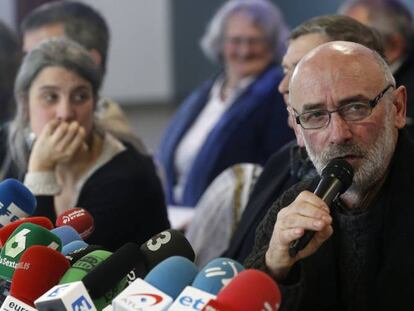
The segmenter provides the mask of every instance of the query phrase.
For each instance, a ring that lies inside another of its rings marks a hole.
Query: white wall
[[[15,5],[14,0],[0,0],[0,20],[5,23],[11,28],[14,29],[16,28],[15,13]]]
[[[82,0],[100,11],[107,21],[111,31],[111,39],[108,68],[102,94],[123,103],[168,102],[173,95],[171,42],[170,41],[171,36],[169,0]]]

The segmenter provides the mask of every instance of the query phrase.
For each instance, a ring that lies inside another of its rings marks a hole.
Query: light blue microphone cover
[[[82,240],[77,240],[69,243],[62,247],[62,254],[66,256],[67,255],[75,251],[80,250],[87,247],[88,245],[87,243]]]
[[[61,239],[63,246],[67,245],[68,244],[73,241],[82,240],[82,239],[77,231],[71,227],[66,225],[51,229],[53,230],[49,230],[56,235]]]
[[[154,267],[147,275],[144,280],[153,286],[169,296],[174,300],[175,300],[185,287],[191,284],[198,272],[198,270],[194,263],[185,257],[177,256],[173,256],[166,259]]]
[[[34,213],[36,206],[36,200],[34,196],[29,189],[17,180],[13,179],[6,179],[0,183],[0,228],[8,224],[21,218],[30,216]]]
[[[201,290],[212,294],[217,295],[219,291],[233,279],[237,274],[245,269],[240,263],[231,259],[227,258],[216,258],[209,262],[198,274],[195,278],[193,282],[192,286]]]

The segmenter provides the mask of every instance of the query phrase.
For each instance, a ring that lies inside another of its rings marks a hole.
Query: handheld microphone
[[[215,298],[217,293],[233,279],[240,272],[244,270],[243,266],[234,260],[226,258],[216,258],[208,263],[196,276],[191,286],[187,286],[180,294],[171,306],[169,311],[200,310],[210,300]]]
[[[123,280],[135,265],[139,261],[143,261],[143,256],[138,245],[134,243],[130,242],[125,244],[86,275],[82,280],[92,299],[95,299],[104,295],[117,286],[118,283]]]
[[[92,215],[86,210],[82,208],[72,208],[59,215],[56,219],[56,227],[60,227],[66,225],[70,226],[78,232],[82,239],[86,239],[93,233],[94,229],[94,219]]]
[[[36,206],[36,200],[34,196],[29,189],[17,180],[13,179],[6,179],[0,183],[0,228],[8,224],[21,218],[27,217],[33,214],[35,210]]]
[[[23,223],[14,231],[5,244],[0,253],[0,277],[6,280],[10,281],[15,271],[17,264],[24,253],[30,246],[37,245],[43,245],[60,252],[62,247],[60,239],[48,230],[38,225],[30,223]]]
[[[49,230],[53,229],[53,225],[49,218],[41,216],[36,216],[38,217],[32,217],[24,218],[20,219],[8,224],[1,228],[0,229],[0,247],[3,247],[7,240],[17,227],[24,223],[31,223],[36,224]]]
[[[62,243],[62,246],[64,246],[70,243],[70,242],[82,240],[80,236],[77,231],[70,226],[66,225],[52,229],[50,231],[60,238]]]
[[[11,296],[29,305],[34,306],[34,301],[59,282],[60,279],[70,266],[68,261],[62,254],[57,251],[42,245],[35,245],[26,250],[21,257],[14,274],[12,280],[10,291]]]
[[[347,161],[341,158],[337,158],[329,162],[322,172],[320,181],[314,193],[314,194],[320,197],[329,207],[336,198],[347,190],[351,186],[353,177],[353,168]],[[314,231],[306,230],[302,237],[292,242],[289,246],[289,254],[291,257],[295,257],[299,251],[306,247],[307,245],[313,237],[315,233]]]
[[[82,283],[88,292],[95,290],[90,286],[94,284],[89,284],[89,289],[83,281],[86,275],[95,269],[108,258],[113,254],[109,251],[97,250],[86,255],[77,261],[65,274],[60,281],[60,284],[65,284],[77,281],[82,281]],[[94,304],[98,310],[102,309],[106,306],[111,303],[112,299],[116,297],[125,287],[127,283],[126,277],[120,281],[116,285],[103,295],[93,300]]]
[[[225,287],[219,292],[216,299],[208,302],[208,304],[201,310],[208,311],[260,311],[264,310],[271,311],[277,311],[279,308],[281,300],[281,296],[279,288],[272,278],[265,273],[261,271],[253,269],[248,269],[241,272]]]
[[[192,282],[197,272],[197,267],[190,261],[186,258],[178,256],[174,256],[164,260],[150,271],[144,280],[139,278],[131,284],[112,301],[113,310],[121,311],[144,310],[166,310],[170,306],[172,302],[184,288]]]

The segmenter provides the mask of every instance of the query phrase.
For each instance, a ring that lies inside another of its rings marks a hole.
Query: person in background
[[[7,145],[11,160],[9,173],[4,177],[19,177],[37,198],[37,207],[35,215],[47,216],[54,222],[57,215],[75,206],[84,208],[91,213],[95,221],[95,232],[87,239],[88,243],[101,245],[107,249],[112,251],[129,241],[141,244],[160,231],[169,228],[169,224],[161,184],[157,176],[151,158],[139,152],[129,144],[121,142],[101,126],[94,113],[99,97],[98,93],[102,80],[102,72],[84,48],[66,38],[61,37],[47,40],[34,48],[26,55],[18,72],[15,84],[15,97],[17,104],[17,114],[10,124],[7,141],[0,142]]]
[[[0,108],[0,124],[3,124],[12,118],[15,110],[15,106],[13,100],[13,85],[16,73],[20,63],[22,54],[19,40],[16,34],[8,27],[4,23],[0,21]]]
[[[106,73],[110,35],[109,28],[103,16],[96,10],[92,7],[84,3],[77,1],[57,1],[43,4],[25,16],[21,24],[20,29],[23,41],[23,49],[26,53],[32,50],[41,41],[52,37],[63,36],[67,37],[85,47],[89,52],[94,61],[99,65],[104,74]],[[140,152],[148,152],[141,140],[132,130],[125,115],[117,103],[107,98],[100,98],[95,113],[100,120],[105,129],[109,131],[116,137],[123,141],[130,143]]]
[[[307,154],[300,136],[297,136],[299,140],[290,142],[272,156],[263,170],[251,195],[227,250],[224,255],[242,263],[250,253],[253,247],[256,229],[272,204],[281,194],[293,185],[304,179],[313,177],[316,173],[313,165]],[[288,43],[288,48],[283,58],[282,64],[284,71],[284,76],[279,85],[278,90],[284,96],[285,102],[289,107],[289,81],[296,65],[305,54],[314,48],[326,42],[338,40],[356,42],[368,47],[383,55],[383,47],[381,37],[374,31],[350,17],[338,15],[328,15],[313,18],[301,24],[292,30]],[[297,130],[297,126],[294,115],[290,114],[290,125]]]
[[[405,129],[406,91],[404,86],[396,87],[394,77],[385,60],[376,52],[357,43],[341,41],[334,41],[323,44],[307,53],[296,66],[289,83],[289,105],[298,125],[297,133],[304,143],[308,154],[319,174],[334,159],[341,158],[353,167],[354,174],[352,185],[341,195],[336,197],[330,206],[313,193],[320,180],[319,176],[296,184],[275,201],[257,230],[254,248],[244,264],[248,267],[264,270],[277,281],[283,297],[281,310],[404,310],[412,300],[414,265],[414,251],[408,246],[414,238],[414,228],[411,224],[414,213],[411,205],[414,182],[414,166],[411,160],[414,155],[414,145]],[[289,245],[304,235],[305,229],[315,232],[309,243],[296,254],[289,254]]]
[[[396,80],[397,85],[404,85],[407,89],[408,100],[407,103],[407,128],[411,136],[414,137],[414,39],[414,27],[412,13],[405,3],[399,0],[348,0],[343,3],[339,9],[339,13],[349,16],[379,31],[382,36],[384,41],[385,57],[388,62]]]
[[[244,1],[232,0],[226,2],[217,12],[210,23],[201,42],[202,49],[208,58],[222,65],[222,71],[216,76],[206,81],[186,98],[173,118],[166,130],[159,149],[157,158],[163,169],[166,177],[166,189],[168,203],[173,205],[194,206],[212,180],[224,170],[234,164],[244,162],[264,164],[271,154],[293,138],[293,133],[286,123],[287,114],[282,98],[277,91],[277,86],[282,77],[281,69],[277,65],[281,52],[281,46],[287,31],[280,12],[272,3],[266,0],[256,0]]]

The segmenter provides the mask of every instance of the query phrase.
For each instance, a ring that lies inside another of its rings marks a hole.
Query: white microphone
[[[40,297],[34,302],[37,310],[42,311],[47,311],[51,310],[58,311],[64,311],[68,310],[79,311],[84,310],[93,311],[97,311],[97,310],[93,303],[91,298],[84,285],[81,281],[74,282],[65,284],[57,285],[52,288]]]
[[[173,300],[173,298],[159,290],[153,286],[141,279],[137,279],[132,283],[112,301],[112,310],[115,311],[145,310],[162,311],[167,310],[168,306],[170,306]]]
[[[36,311],[36,309],[29,305],[10,295],[8,296],[7,296],[4,302],[0,308],[1,311],[14,311],[18,310],[31,311]]]

